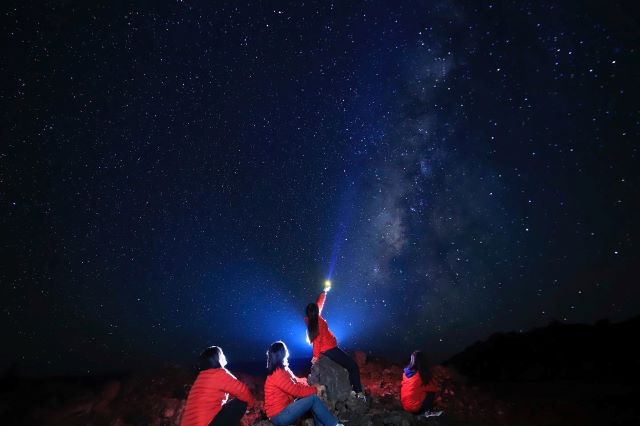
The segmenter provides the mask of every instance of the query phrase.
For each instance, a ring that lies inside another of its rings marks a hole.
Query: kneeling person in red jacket
[[[295,424],[297,420],[311,410],[316,426],[344,426],[337,423],[337,419],[327,408],[317,395],[325,388],[321,385],[311,386],[306,383],[306,379],[297,378],[288,367],[288,350],[283,341],[277,341],[270,345],[267,352],[267,366],[268,374],[264,387],[265,396],[264,407],[267,415],[272,423],[276,426],[285,426]]]
[[[246,385],[239,381],[225,368],[227,361],[222,349],[215,345],[203,351],[200,357],[200,371],[189,393],[182,419],[181,426],[237,426],[245,413],[248,405],[253,404],[253,397]],[[228,399],[232,395],[235,399]]]
[[[439,416],[444,412],[434,410],[434,404],[435,394],[438,390],[438,386],[433,379],[430,366],[422,351],[417,350],[412,353],[409,365],[404,369],[401,387],[401,402],[404,410],[413,413],[420,413],[426,417]]]

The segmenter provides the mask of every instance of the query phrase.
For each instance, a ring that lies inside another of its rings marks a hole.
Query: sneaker
[[[361,401],[365,402],[367,401],[367,397],[366,396],[363,392],[360,392],[356,394],[356,396],[357,398],[363,400]]]
[[[437,417],[443,414],[443,412],[442,410],[438,410],[436,411],[427,411],[422,415],[426,418],[433,417]]]

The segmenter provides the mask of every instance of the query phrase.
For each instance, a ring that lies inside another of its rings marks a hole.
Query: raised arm
[[[317,301],[316,302],[317,305],[319,310],[319,316],[320,314],[321,316],[324,305],[326,298],[327,293],[324,290],[318,297]]]

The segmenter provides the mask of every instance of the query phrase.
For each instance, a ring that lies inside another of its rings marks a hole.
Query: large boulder
[[[307,379],[309,384],[322,384],[326,386],[327,392],[327,400],[332,404],[345,401],[349,398],[352,388],[349,379],[347,370],[324,355],[321,355],[315,364],[311,367],[311,371]]]
[[[253,426],[274,426],[270,421],[266,420],[260,420],[254,423],[253,422]]]

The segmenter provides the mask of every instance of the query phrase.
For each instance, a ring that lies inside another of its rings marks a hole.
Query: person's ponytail
[[[317,303],[311,303],[306,306],[307,326],[307,333],[309,342],[313,342],[319,333],[318,327],[318,323],[319,311]]]

